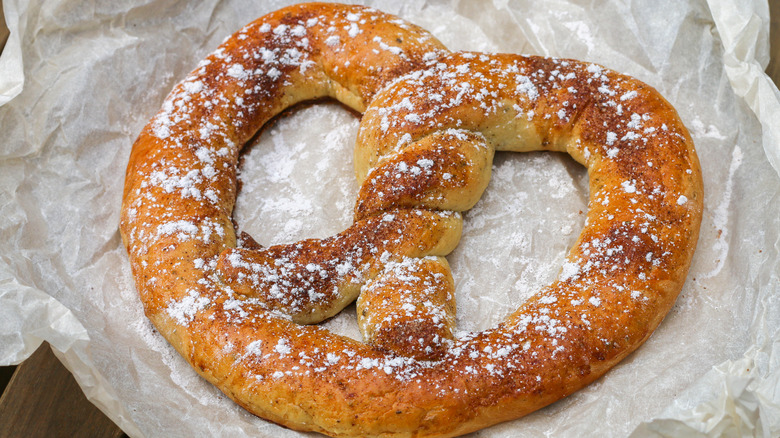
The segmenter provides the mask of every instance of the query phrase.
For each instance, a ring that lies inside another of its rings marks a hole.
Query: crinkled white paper
[[[285,5],[286,1],[134,1],[2,0],[11,35],[0,60],[0,356],[0,363],[19,363],[45,339],[74,374],[89,398],[132,436],[298,436],[294,433],[248,414],[199,377],[155,331],[143,315],[117,229],[124,171],[133,140],[173,85],[224,38],[250,20]],[[655,87],[675,105],[694,138],[704,173],[705,207],[700,240],[688,280],[672,312],[646,344],[597,382],[568,398],[524,418],[477,432],[474,436],[638,437],[661,436],[780,436],[780,179],[777,172],[780,161],[780,94],[762,72],[768,60],[768,9],[766,3],[734,0],[536,1],[376,1],[371,4],[425,27],[452,49],[540,54],[593,61],[640,78]],[[579,233],[587,206],[587,176],[581,167],[561,154],[498,154],[490,187],[475,208],[466,214],[463,243],[450,257],[458,288],[459,330],[479,330],[496,323],[556,276],[565,253]],[[351,149],[359,120],[335,103],[303,107],[277,120],[245,154],[236,220],[263,245],[330,235],[348,226],[357,187],[353,179]],[[353,307],[325,324],[337,332],[357,337]]]

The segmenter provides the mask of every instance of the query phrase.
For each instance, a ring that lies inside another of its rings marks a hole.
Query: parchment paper
[[[246,413],[203,380],[163,341],[143,315],[117,228],[124,170],[134,138],[172,87],[224,38],[250,20],[289,3],[281,1],[83,1],[2,0],[11,35],[0,63],[0,364],[20,363],[46,339],[73,374],[89,398],[131,436],[300,436]],[[593,61],[635,76],[658,88],[677,108],[692,133],[702,163],[706,197],[700,241],[687,283],[672,312],[644,346],[595,384],[528,417],[479,432],[473,436],[639,437],[656,436],[780,436],[780,166],[780,94],[762,72],[768,60],[768,8],[765,2],[732,0],[532,1],[379,0],[369,3],[427,28],[452,49],[542,54]],[[459,330],[479,330],[494,324],[556,276],[566,251],[578,236],[587,206],[587,174],[569,158],[550,154],[499,154],[495,160],[493,180],[482,200],[467,214],[463,242],[450,258],[458,286]],[[357,187],[353,180],[351,150],[359,120],[336,104],[308,105],[278,121],[246,152],[236,218],[260,243],[271,244],[329,235],[347,227]],[[326,324],[340,333],[358,337],[352,308]]]

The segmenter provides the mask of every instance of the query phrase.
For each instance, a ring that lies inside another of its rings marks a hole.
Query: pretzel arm
[[[448,263],[444,257],[427,257],[423,258],[405,258],[395,263],[386,264],[384,271],[363,288],[357,301],[358,323],[365,341],[374,346],[399,355],[427,361],[439,359],[443,356],[454,337],[455,321],[455,295],[454,284]]]
[[[302,324],[316,323],[335,315],[356,298],[363,284],[377,276],[386,264],[399,261],[402,257],[422,257],[430,255],[445,255],[453,250],[460,238],[462,218],[458,214],[420,210],[395,210],[357,222],[339,235],[324,239],[313,239],[256,250],[235,248],[223,251],[217,265],[218,274],[223,283],[233,291],[264,303],[266,308],[290,316],[294,322]]]
[[[494,151],[481,134],[457,129],[438,131],[409,145],[397,153],[386,157],[374,166],[366,176],[358,179],[361,184],[355,209],[356,219],[376,214],[387,209],[412,206],[434,210],[465,211],[471,208],[480,198],[490,180],[492,159]],[[371,115],[367,115],[367,120],[371,121]]]

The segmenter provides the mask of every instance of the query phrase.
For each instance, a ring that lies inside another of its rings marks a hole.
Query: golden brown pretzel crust
[[[574,392],[599,377],[646,340],[671,307],[684,282],[697,239],[702,207],[701,175],[693,143],[673,108],[652,87],[594,64],[525,56],[451,53],[425,31],[380,12],[356,6],[310,4],[281,9],[250,24],[229,39],[176,88],[134,144],[127,173],[120,227],[146,313],[159,330],[199,373],[252,413],[289,427],[340,436],[453,436],[519,417]],[[556,280],[493,329],[453,338],[451,279],[444,256],[458,243],[462,211],[474,204],[486,186],[494,150],[548,150],[566,152],[589,169],[590,201],[586,224]],[[355,154],[360,189],[353,226],[335,237],[261,249],[238,248],[230,218],[236,195],[235,175],[240,147],[269,119],[296,102],[328,95],[364,113]],[[361,292],[361,301],[362,327],[372,344],[341,337],[316,326],[297,325],[329,317]],[[434,350],[416,350],[404,339],[411,329],[438,343]],[[429,300],[433,306],[413,309],[404,294]]]

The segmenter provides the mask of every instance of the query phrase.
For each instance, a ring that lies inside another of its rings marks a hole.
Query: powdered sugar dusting
[[[365,115],[378,141],[377,162],[418,146],[435,132],[444,131],[454,139],[479,141],[481,151],[530,149],[567,151],[620,175],[586,197],[586,175],[564,159],[530,154],[522,174],[531,184],[515,184],[513,161],[498,158],[493,179],[501,188],[490,190],[467,216],[463,242],[485,247],[492,240],[499,256],[480,263],[474,278],[455,277],[460,290],[461,330],[454,339],[436,334],[433,341],[447,348],[440,359],[425,361],[369,347],[310,327],[297,327],[288,322],[301,307],[339,297],[343,284],[368,291],[390,278],[408,285],[420,279],[419,264],[430,260],[393,253],[389,248],[408,237],[396,224],[421,217],[459,221],[460,213],[413,210],[390,205],[367,219],[356,244],[345,234],[331,238],[343,252],[334,252],[322,241],[295,242],[309,233],[333,234],[351,223],[350,204],[357,189],[341,161],[349,163],[356,122],[349,115],[325,116],[328,127],[312,143],[309,119],[286,118],[265,133],[260,142],[271,142],[257,163],[251,151],[244,159],[262,169],[260,178],[242,168],[240,198],[252,191],[277,191],[276,198],[240,201],[233,216],[263,244],[290,241],[292,245],[223,253],[230,219],[183,213],[172,206],[182,203],[198,212],[231,210],[220,198],[232,195],[233,187],[214,183],[232,176],[245,125],[255,116],[267,110],[295,77],[317,67],[313,53],[338,54],[356,39],[378,56],[406,60],[413,54],[400,46],[401,39],[364,35],[363,26],[374,12],[357,8],[334,19],[323,17],[248,25],[235,39],[256,44],[236,49],[220,48],[171,94],[144,134],[163,144],[160,161],[145,169],[127,217],[140,225],[130,230],[128,240],[139,273],[153,266],[159,276],[145,278],[144,288],[158,284],[175,298],[164,300],[165,314],[179,325],[228,324],[275,327],[256,340],[233,336],[220,347],[225,359],[259,385],[304,379],[338,370],[378,381],[422,381],[455,363],[461,378],[430,385],[436,396],[464,390],[463,397],[473,397],[457,384],[477,376],[509,391],[549,382],[554,363],[574,364],[580,359],[571,337],[579,336],[593,355],[614,353],[631,334],[622,323],[603,330],[606,311],[616,318],[630,317],[656,299],[653,283],[683,239],[666,225],[688,214],[696,198],[684,195],[666,180],[682,177],[683,165],[665,180],[650,173],[658,166],[674,167],[650,155],[631,161],[650,144],[678,147],[684,139],[675,125],[659,124],[639,109],[642,96],[626,79],[600,66],[555,59],[507,57],[471,53],[426,55],[426,65],[384,88],[395,93],[385,105],[377,104]],[[410,294],[401,298],[377,326],[415,318],[441,325],[451,317],[446,305]],[[431,178],[446,162],[440,155],[413,155],[393,163],[391,174],[412,182]],[[565,145],[566,136],[544,138],[528,127],[537,122],[565,132],[585,117],[605,128]],[[190,250],[182,260],[146,260],[146,251],[167,251],[178,248]],[[577,240],[571,231],[587,225],[591,219],[611,224]],[[478,327],[467,318],[488,308],[494,311],[489,327]],[[232,84],[231,94],[222,94],[204,75],[214,66],[218,83]],[[458,272],[472,259],[459,249],[449,259]],[[560,211],[557,201],[590,206],[590,213]],[[396,233],[378,243],[364,238],[384,226]],[[501,290],[502,300],[482,293],[486,283]],[[182,290],[177,275],[197,278],[196,284]],[[152,219],[143,205],[166,206]],[[440,178],[454,185],[459,175],[452,169]],[[230,118],[209,111],[215,107],[230,108]],[[523,213],[529,203],[538,211],[530,221]],[[522,221],[529,227],[515,229],[499,226]],[[190,248],[209,248],[210,254],[192,254]],[[252,238],[240,237],[247,248],[258,245]],[[516,132],[509,140],[493,129]],[[270,215],[274,220],[252,217],[255,211]],[[272,222],[285,224],[281,230],[265,226]],[[525,300],[521,312],[509,313]],[[435,275],[424,287],[442,279]],[[475,117],[462,117],[467,108]],[[342,62],[332,70],[349,68]],[[303,112],[317,115],[318,107]]]
[[[191,322],[198,311],[202,310],[209,304],[210,300],[207,298],[199,295],[197,291],[191,289],[188,294],[180,301],[172,301],[168,304],[167,311],[168,315],[175,320],[181,325],[186,325]]]

